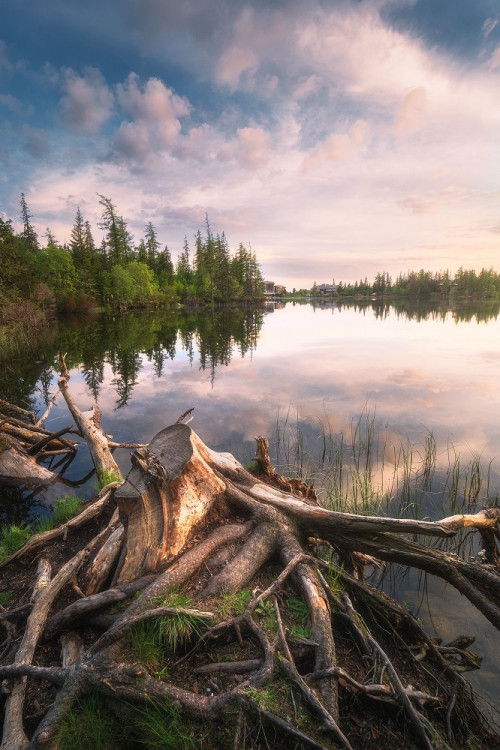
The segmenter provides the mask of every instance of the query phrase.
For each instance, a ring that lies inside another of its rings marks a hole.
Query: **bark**
[[[68,387],[69,375],[63,355],[61,357],[61,376],[59,380],[59,388],[64,397],[69,410],[73,417],[80,433],[87,442],[97,474],[99,478],[109,475],[120,479],[121,474],[109,448],[107,438],[100,426],[100,411],[96,405],[90,414],[81,411],[74,401]]]
[[[206,518],[216,501],[224,492],[224,483],[208,466],[206,449],[189,427],[182,424],[176,424],[157,434],[146,451],[136,451],[133,458],[134,464],[126,480],[115,494],[122,521],[126,529],[126,548],[118,578],[119,583],[145,575],[180,552],[195,527]]]
[[[9,479],[23,482],[31,484],[51,484],[57,481],[57,475],[44,467],[38,465],[33,457],[29,455],[20,442],[8,434],[3,433],[0,438],[0,475]]]
[[[458,647],[438,648],[409,613],[339,568],[341,557],[355,553],[360,570],[367,560],[393,560],[435,573],[459,588],[495,625],[500,628],[500,575],[496,561],[500,509],[496,505],[474,514],[455,516],[432,522],[335,513],[319,506],[311,493],[274,473],[263,439],[257,453],[269,484],[248,473],[231,455],[212,452],[186,424],[176,424],[161,431],[146,448],[135,450],[128,479],[94,504],[100,509],[85,518],[97,518],[110,501],[116,502],[116,515],[86,549],[70,560],[37,594],[14,662],[0,669],[0,677],[9,677],[14,686],[7,702],[3,750],[26,747],[21,715],[27,679],[51,679],[61,690],[30,741],[31,748],[53,747],[58,726],[78,696],[92,690],[115,700],[139,703],[173,704],[186,715],[217,723],[237,710],[240,716],[235,729],[235,746],[241,745],[245,730],[254,731],[255,718],[278,731],[283,741],[325,748],[361,746],[345,717],[354,711],[353,694],[372,706],[383,701],[402,725],[401,742],[432,749],[435,737],[461,731],[464,747],[467,734],[462,725],[480,727],[478,747],[493,747],[464,686],[447,657],[455,655]],[[142,665],[131,663],[129,635],[140,623],[169,621],[184,617],[204,622],[203,630],[182,653],[168,656],[168,677],[158,678]],[[465,527],[488,535],[490,565],[484,566],[415,541],[409,535],[452,537]],[[109,444],[103,431],[76,409],[67,389],[67,373],[62,372],[61,390],[92,450],[98,471],[111,467]],[[63,636],[63,667],[33,666],[34,648],[71,626],[73,632]],[[63,584],[77,588],[75,576],[91,552],[93,557],[85,572],[86,595],[48,617],[49,610]],[[306,608],[311,635],[300,637],[298,650],[286,603],[293,594]],[[229,645],[242,653],[241,658],[200,665],[198,657]],[[279,673],[288,686],[272,709],[262,701]],[[193,606],[175,606],[168,597],[182,589],[191,591]],[[240,611],[227,610],[235,596],[248,586],[252,594]],[[18,555],[28,554],[54,538],[41,535]],[[109,613],[109,605],[131,600],[122,612]],[[310,711],[311,723],[305,731],[299,719]],[[176,683],[178,662],[184,662],[181,685]],[[425,646],[422,657],[411,649],[415,642]],[[88,645],[83,649],[76,630],[81,630]],[[94,629],[85,630],[90,616],[95,616]],[[325,545],[332,551],[329,562],[323,557]],[[401,673],[402,663],[414,676]],[[331,581],[335,574],[343,593]],[[201,693],[197,680],[209,686]],[[64,535],[78,525],[67,525]],[[105,631],[95,636],[97,624]],[[356,674],[350,668],[357,658]],[[342,662],[347,652],[349,667]]]

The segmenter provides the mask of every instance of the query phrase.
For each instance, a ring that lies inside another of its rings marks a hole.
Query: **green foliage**
[[[71,711],[66,713],[57,733],[57,745],[65,750],[114,750],[118,747],[131,747],[127,744],[128,736],[127,728],[106,706],[100,696],[92,693],[76,699]]]
[[[250,601],[252,596],[250,590],[245,588],[238,592],[229,592],[223,591],[217,602],[217,610],[219,614],[223,619],[242,614]]]
[[[0,606],[6,606],[9,602],[12,596],[12,591],[7,590],[7,591],[0,592]]]
[[[98,472],[97,483],[97,489],[102,489],[111,483],[117,482],[121,482],[122,480],[121,474],[118,472],[110,471],[105,469]]]
[[[304,599],[292,597],[286,600],[286,604],[288,612],[293,622],[290,629],[291,635],[301,638],[310,638],[311,634],[310,615],[308,606]]]
[[[189,724],[186,720],[172,704],[159,705],[150,701],[144,708],[134,708],[134,723],[141,746],[150,750],[160,749],[169,750],[187,750],[200,745],[191,733]]]
[[[268,631],[275,631],[277,627],[277,620],[273,602],[269,598],[264,600],[260,601],[256,608],[255,612],[260,620],[262,626]]]
[[[130,642],[140,660],[156,669],[161,665],[166,652],[175,653],[182,647],[186,645],[194,635],[201,637],[206,621],[195,614],[180,612],[142,621],[130,630]],[[189,597],[181,592],[173,592],[165,596],[152,599],[148,604],[149,608],[171,607],[176,608],[190,608],[194,605]]]
[[[21,526],[13,525],[9,527],[3,527],[0,533],[0,563],[21,548],[24,543],[32,536],[33,531],[30,525]]]

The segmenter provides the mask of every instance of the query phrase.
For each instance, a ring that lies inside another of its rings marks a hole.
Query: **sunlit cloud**
[[[40,101],[33,105],[31,121],[18,131],[18,149],[34,161],[24,166],[34,223],[43,228],[50,222],[61,241],[68,240],[76,205],[87,206],[90,221],[99,220],[96,193],[110,195],[137,240],[148,219],[175,254],[209,214],[215,231],[225,231],[233,245],[251,242],[267,276],[297,288],[333,278],[351,281],[386,269],[394,275],[414,265],[431,268],[497,264],[500,101],[497,95],[500,63],[496,17],[483,18],[478,29],[484,47],[466,65],[445,47],[388,20],[387,3],[376,0],[330,4],[290,2],[285,13],[281,6],[261,0],[242,7],[225,0],[181,3],[128,0],[126,17],[118,19],[124,55],[120,70],[60,64],[45,59],[37,71],[24,67],[24,79],[44,76],[46,91],[63,86],[63,102],[40,116]],[[20,75],[19,60],[4,44],[0,51],[8,76]],[[11,111],[28,100],[8,87],[3,95],[11,117],[28,117]],[[390,8],[419,13],[418,3],[394,2]],[[95,4],[84,26],[88,33],[101,12]],[[13,190],[25,189],[26,179],[12,175]],[[39,167],[38,161],[49,148],[53,162]],[[11,123],[4,131],[14,141],[17,127]]]
[[[63,120],[75,133],[92,134],[97,133],[101,127],[111,116],[113,104],[113,95],[99,70],[92,68],[87,68],[83,75],[79,75],[72,70],[67,70],[63,87],[65,92],[61,102]]]

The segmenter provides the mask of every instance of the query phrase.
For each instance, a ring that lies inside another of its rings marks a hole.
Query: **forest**
[[[99,228],[103,233],[101,245],[96,244],[90,222],[84,219],[81,210],[77,209],[69,244],[60,245],[48,227],[45,236],[45,243],[41,242],[32,224],[32,217],[23,193],[21,199],[21,217],[23,228],[19,234],[14,231],[12,220],[0,218],[0,296],[3,304],[30,299],[42,310],[53,309],[66,313],[85,310],[97,305],[118,308],[163,306],[181,302],[185,303],[210,304],[235,301],[259,301],[262,297],[262,277],[255,253],[240,244],[236,252],[231,255],[225,233],[213,235],[207,216],[205,237],[199,229],[194,238],[194,248],[192,252],[186,237],[182,251],[174,265],[167,244],[162,248],[152,221],[146,224],[143,237],[135,244],[125,221],[110,198],[98,195],[102,213]]]
[[[450,302],[467,298],[479,299],[500,297],[500,275],[493,268],[483,269],[479,272],[472,269],[464,269],[462,266],[453,274],[448,270],[433,271],[425,270],[401,272],[394,280],[388,272],[378,272],[371,284],[366,276],[363,280],[345,283],[341,281],[331,285],[336,288],[329,296],[342,297],[369,297],[374,295],[379,298],[420,300],[440,300]],[[302,289],[293,291],[292,296],[301,295],[317,297],[325,296],[315,282],[311,290]]]

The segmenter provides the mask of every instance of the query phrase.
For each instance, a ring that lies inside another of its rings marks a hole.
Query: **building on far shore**
[[[286,292],[286,287],[282,285],[276,284],[272,281],[267,280],[263,282],[264,286],[264,292],[265,296],[273,296],[280,295]]]
[[[323,295],[331,295],[338,290],[338,284],[331,284],[321,283],[323,284],[316,285],[311,291],[318,294]]]

